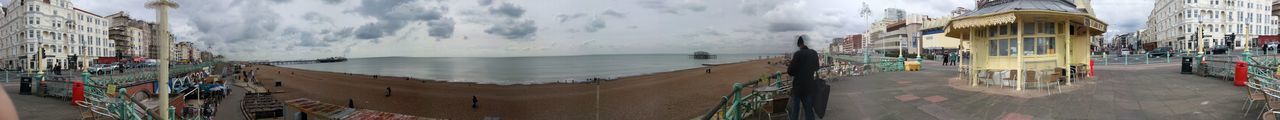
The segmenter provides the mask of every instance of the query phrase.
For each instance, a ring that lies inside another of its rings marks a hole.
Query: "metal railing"
[[[80,74],[69,74],[59,75],[48,72],[41,74],[30,73],[13,75],[13,78],[32,78],[32,84],[37,96],[54,97],[68,100],[73,97],[74,82],[82,82],[85,101],[73,101],[75,105],[80,106],[81,113],[93,113],[91,114],[82,114],[84,118],[93,119],[111,119],[134,120],[154,119],[158,115],[143,108],[142,104],[132,98],[125,88],[152,83],[156,80],[154,67],[149,68],[137,68],[125,70],[115,74],[93,74],[85,72],[68,72]],[[188,74],[198,72],[203,68],[226,63],[220,62],[208,62],[197,64],[177,65],[170,67],[170,73],[173,78],[183,78]],[[183,91],[183,88],[174,88],[173,91]],[[9,75],[17,72],[6,72],[1,74]],[[168,113],[172,114],[174,110],[170,108]],[[178,116],[169,115],[173,118]]]
[[[738,120],[745,119],[753,115],[761,113],[766,104],[777,99],[776,97],[780,95],[788,95],[791,88],[790,82],[790,77],[786,77],[782,72],[775,72],[775,73],[764,75],[760,78],[746,83],[735,83],[731,92],[722,97],[721,101],[704,115],[701,119],[708,120]],[[901,71],[904,69],[902,61],[895,58],[885,58],[879,61],[868,63],[859,63],[852,59],[840,59],[838,58],[828,64],[823,66],[815,73],[818,79],[823,79],[829,82],[836,77],[856,75],[863,75],[876,72]],[[765,117],[769,117],[770,111],[764,111]],[[787,103],[773,103],[776,104],[789,104]]]
[[[1179,53],[1171,53],[1163,55],[1146,53],[1144,54],[1116,55],[1093,55],[1089,57],[1095,62],[1095,65],[1126,65],[1149,64],[1158,64],[1173,63],[1180,62],[1179,60],[1181,56],[1186,56],[1185,54]]]

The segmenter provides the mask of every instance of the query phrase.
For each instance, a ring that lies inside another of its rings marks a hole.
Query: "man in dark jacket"
[[[792,77],[791,99],[790,110],[788,110],[788,114],[792,120],[800,120],[799,118],[803,113],[804,119],[816,119],[815,112],[809,107],[813,107],[809,98],[816,87],[814,78],[815,72],[819,69],[817,52],[808,48],[805,44],[803,36],[799,36],[797,41],[797,45],[800,49],[793,54],[791,62],[788,67],[787,73]]]

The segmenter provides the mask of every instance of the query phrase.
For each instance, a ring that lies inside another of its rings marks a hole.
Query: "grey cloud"
[[[412,0],[367,0],[362,2],[362,5],[353,10],[355,12],[365,16],[376,18],[376,22],[363,25],[357,28],[355,36],[360,39],[374,39],[374,42],[378,42],[376,39],[391,35],[405,27],[410,22],[427,22],[431,28],[428,30],[434,30],[438,32],[432,32],[428,35],[438,38],[447,38],[451,35],[454,28],[451,19],[446,22],[441,20],[449,8],[442,6],[437,6],[429,8],[420,5],[412,4]],[[430,25],[434,21],[436,25]]]
[[[622,13],[612,10],[606,10],[606,11],[602,13],[602,15],[611,16],[619,18],[625,18],[626,16],[626,14]]]
[[[516,21],[512,21],[508,21],[498,24],[492,26],[484,31],[485,33],[502,36],[508,39],[516,39],[529,38],[534,37],[538,29],[533,20]]]
[[[353,35],[353,29],[355,28],[347,28],[340,30],[336,32],[335,33],[334,35],[338,37],[349,37]]]
[[[428,21],[428,25],[431,27],[427,29],[429,33],[428,35],[433,37],[440,38],[450,38],[454,31],[454,27],[455,23],[453,19],[451,18],[443,18],[445,19],[441,19]]]
[[[330,45],[329,43],[321,40],[317,38],[315,34],[309,32],[306,32],[298,34],[298,40],[300,40],[300,42],[294,45],[305,47],[329,47]]]
[[[562,23],[575,19],[580,18],[586,16],[586,14],[584,13],[577,13],[575,14],[561,14],[556,16],[560,22],[561,23]]]
[[[806,23],[796,22],[771,22],[773,23],[769,23],[767,27],[770,32],[780,32],[799,31],[806,31],[813,30],[814,26],[814,25]]]
[[[493,2],[493,0],[478,0],[479,4],[479,5],[483,6],[487,6],[492,4]]]
[[[707,5],[701,3],[697,3],[693,1],[670,2],[667,0],[646,0],[644,1],[640,1],[639,4],[642,7],[657,10],[660,12],[674,14],[680,14],[684,11],[699,12],[705,11],[707,9]]]
[[[204,38],[213,42],[238,43],[251,40],[259,40],[271,37],[270,33],[274,33],[279,25],[280,15],[275,12],[270,10],[266,1],[247,1],[247,3],[232,3],[228,5],[240,5],[235,7],[218,5],[227,5],[229,4],[215,3],[181,3],[179,4],[198,5],[207,5],[205,6],[199,6],[189,9],[178,9],[179,12],[194,13],[198,13],[202,11],[201,9],[212,10],[240,9],[241,12],[224,13],[223,15],[208,15],[192,16],[191,22],[198,31],[207,34],[205,37],[218,36],[211,38]],[[237,19],[228,20],[226,16],[239,16],[231,18],[241,18]],[[200,1],[178,1],[181,2],[202,2]]]
[[[723,37],[729,35],[725,33],[720,31],[713,28],[705,28],[705,29],[682,35],[680,35],[687,38],[700,37],[704,36],[713,37]]]
[[[741,8],[741,12],[748,15],[761,15],[765,13],[774,9],[780,5],[785,2],[789,2],[789,0],[749,0],[745,1],[742,1],[745,3],[742,3]]]
[[[489,12],[492,14],[500,15],[501,16],[505,16],[513,18],[517,18],[521,17],[524,13],[525,9],[521,8],[521,7],[511,3],[503,3],[503,4],[496,7],[490,9]]]
[[[302,18],[309,21],[313,23],[332,23],[332,18],[325,16],[318,14],[320,13],[314,12],[308,12],[302,16]]]
[[[637,29],[638,27],[639,26],[631,25],[633,26],[629,26],[628,28],[633,29]]]
[[[329,4],[338,4],[342,2],[342,0],[323,0],[324,3]]]
[[[404,27],[405,23],[403,21],[399,22],[379,22],[369,23],[361,26],[357,29],[355,34],[356,38],[361,39],[374,39],[374,42],[379,42],[375,39],[391,34],[400,29]]]
[[[280,3],[284,3],[291,2],[291,0],[271,0],[274,2]]]
[[[584,26],[583,30],[587,32],[595,32],[605,28],[606,27],[606,22],[602,19],[597,18],[589,23],[585,26]]]

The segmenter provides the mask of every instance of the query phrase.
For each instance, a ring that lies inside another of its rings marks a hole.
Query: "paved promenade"
[[[937,61],[926,61],[926,70],[915,72],[891,72],[838,78],[838,81],[831,82],[833,89],[827,119],[852,120],[929,120],[933,119],[948,120],[989,120],[993,119],[1014,120],[1073,119],[1122,120],[1173,119],[1195,119],[1210,120],[1233,119],[1255,119],[1257,116],[1247,116],[1242,109],[1244,88],[1232,86],[1229,82],[1211,78],[1178,74],[1178,64],[1126,65],[1102,66],[1097,68],[1097,79],[1078,81],[1072,90],[1041,90],[1035,89],[1016,91],[1010,89],[982,88],[1002,92],[1031,92],[1052,93],[1047,96],[1037,97],[1017,97],[956,89],[948,85],[948,79],[956,77],[960,74],[953,66],[943,66]]]
[[[44,120],[62,120],[79,119],[78,107],[71,105],[69,101],[64,99],[45,97],[39,97],[31,95],[20,95],[18,83],[16,80],[9,83],[0,83],[6,91],[2,94],[7,94],[13,102],[19,114],[19,119]]]

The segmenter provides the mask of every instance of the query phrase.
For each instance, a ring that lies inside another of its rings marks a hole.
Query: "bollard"
[[[1237,86],[1244,86],[1248,79],[1247,63],[1246,63],[1242,61],[1236,61],[1235,70],[1234,85]]]
[[[1129,55],[1122,55],[1122,60],[1123,60],[1125,65],[1129,65],[1130,63]]]
[[[1150,64],[1150,58],[1153,57],[1149,54],[1151,53],[1147,53],[1146,57],[1144,57],[1145,59],[1144,64]]]
[[[1094,77],[1095,73],[1094,75],[1094,60],[1090,60],[1089,65],[1088,77]]]

